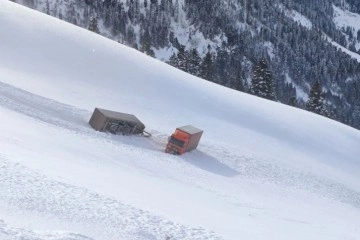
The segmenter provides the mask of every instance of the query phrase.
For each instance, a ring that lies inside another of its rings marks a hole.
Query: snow
[[[275,57],[274,45],[270,42],[266,41],[268,42],[264,42],[264,47],[266,47],[268,54],[271,60]]]
[[[313,26],[311,21],[306,17],[300,13],[295,10],[291,10],[287,9],[284,5],[280,4],[279,3],[279,8],[285,11],[285,14],[296,22],[297,22],[301,25],[309,29],[312,29]]]
[[[210,46],[210,50],[211,52],[215,51],[218,47],[222,45],[222,42],[227,42],[226,36],[222,34],[215,36],[212,40],[206,39],[204,35],[193,25],[188,25],[190,24],[184,17],[180,23],[172,22],[171,28],[174,33],[174,35],[178,40],[180,44],[186,47],[186,50],[190,50],[194,48],[198,49],[200,57],[204,57],[208,51],[208,46]],[[169,57],[173,54],[171,53],[167,54]],[[164,54],[159,57],[164,56]]]
[[[297,22],[301,25],[309,29],[313,28],[312,27],[312,22],[307,18],[298,12],[294,10],[292,10],[288,12],[289,16],[296,22]]]
[[[326,39],[334,46],[338,49],[339,49],[343,52],[347,54],[351,57],[355,59],[359,62],[360,62],[360,55],[354,52],[353,52],[337,43],[338,42],[333,41],[329,36],[324,33],[323,34],[324,38]]]
[[[0,32],[5,33],[0,39],[0,114],[2,118],[0,141],[0,239],[60,240],[117,239],[141,240],[164,239],[296,239],[357,239],[360,234],[360,166],[359,131],[331,120],[297,109],[235,91],[192,76],[134,50],[93,33],[7,1],[0,1]],[[94,131],[87,123],[95,106],[136,115],[152,134],[152,138],[117,136]],[[191,124],[204,130],[198,149],[182,156],[167,155],[163,151],[168,137],[176,127]]]
[[[166,47],[168,48],[155,49],[155,48],[153,49],[155,54],[156,58],[162,61],[168,61],[170,58],[174,53],[177,54],[178,50],[176,48],[172,47]]]
[[[171,21],[171,30],[174,34],[174,38],[177,38],[180,44],[184,46],[186,50],[190,50],[194,48],[198,50],[200,56],[204,57],[208,51],[208,46],[210,46],[210,51],[213,52],[219,47],[221,47],[223,42],[227,42],[227,37],[222,33],[213,37],[212,39],[206,39],[204,35],[199,30],[199,26],[196,26],[189,21],[186,17],[186,13],[183,8],[185,4],[183,0],[177,1],[179,10],[179,15]],[[173,53],[177,53],[179,51],[173,47],[166,47],[161,49],[153,49],[155,53],[156,58],[165,61],[169,60],[169,59]],[[176,4],[176,2],[173,3]]]
[[[340,29],[344,27],[345,28],[348,26],[352,28],[354,31],[354,35],[356,38],[357,31],[360,30],[359,21],[360,23],[360,15],[355,13],[353,13],[347,10],[344,10],[334,5],[333,4],[334,14],[334,22],[336,26]],[[359,62],[360,62],[360,55],[347,49],[331,39],[330,37],[323,33],[326,39],[333,45]],[[356,50],[360,49],[360,42],[357,42],[355,46]]]
[[[339,29],[349,27],[353,29],[354,36],[356,39],[357,33],[360,29],[360,24],[359,26],[360,19],[360,15],[356,13],[351,12],[347,10],[344,10],[334,5],[333,4],[334,14],[334,22]],[[358,41],[357,40],[356,49],[359,50],[360,48],[360,42]]]
[[[294,82],[291,78],[287,72],[285,75],[285,82],[291,84],[295,88],[296,92],[296,97],[301,99],[305,102],[307,102],[309,98],[308,94],[299,86],[295,83]]]

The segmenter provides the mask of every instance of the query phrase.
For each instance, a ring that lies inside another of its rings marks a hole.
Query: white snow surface
[[[311,21],[306,17],[297,11],[295,10],[291,10],[286,8],[283,4],[278,4],[279,8],[285,12],[287,16],[293,19],[293,21],[294,21],[305,27],[309,29],[312,29],[313,25]]]
[[[360,55],[354,52],[353,52],[337,43],[338,42],[333,41],[329,36],[324,33],[323,34],[323,35],[325,38],[326,39],[334,46],[338,49],[347,54],[352,58],[358,60],[356,61],[360,62]]]
[[[360,134],[357,130],[317,115],[235,91],[192,76],[113,41],[8,1],[0,0],[0,113],[2,117],[0,128],[0,239],[59,240],[177,239],[181,240],[208,239],[302,239],[360,239]],[[133,114],[145,123],[147,131],[152,133],[152,138],[119,136],[94,131],[87,123],[95,106]],[[197,150],[179,157],[163,153],[167,138],[177,127],[189,124],[203,129],[204,133]]]
[[[334,5],[333,4],[334,14],[334,22],[338,28],[345,28],[349,26],[349,27],[353,29],[353,33],[355,38],[357,37],[357,33],[360,29],[360,15],[356,13],[348,11],[349,10],[344,10]],[[358,40],[355,47],[358,51],[360,48],[360,43]],[[360,57],[358,54],[359,58],[360,58]]]
[[[294,21],[299,23],[301,25],[309,29],[312,29],[313,26],[311,21],[306,17],[300,13],[294,10],[289,11],[287,13]]]
[[[333,4],[334,14],[334,21],[336,25],[340,28],[349,26],[355,30],[355,34],[359,29],[360,31],[359,21],[360,23],[360,15],[349,11],[348,10],[344,10],[334,5]]]
[[[297,98],[299,98],[303,100],[305,102],[307,102],[309,98],[308,94],[302,89],[304,88],[302,88],[295,83],[289,75],[290,74],[286,73],[285,78],[286,83],[292,84],[292,85],[295,89],[296,90],[296,94]]]

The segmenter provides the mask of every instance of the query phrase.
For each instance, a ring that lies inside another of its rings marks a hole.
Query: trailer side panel
[[[104,127],[106,124],[107,119],[96,107],[89,121],[89,123],[94,129],[98,131],[102,131]]]
[[[198,145],[203,132],[201,131],[202,132],[195,133],[190,135],[190,137],[188,145],[186,151],[191,151],[197,148]]]

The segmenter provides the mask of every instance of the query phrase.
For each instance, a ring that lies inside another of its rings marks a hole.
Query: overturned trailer
[[[90,120],[89,123],[95,130],[105,132],[109,132],[115,134],[132,135],[137,134],[141,134],[146,133],[144,130],[145,126],[137,117],[131,114],[122,113],[103,109],[95,108]]]

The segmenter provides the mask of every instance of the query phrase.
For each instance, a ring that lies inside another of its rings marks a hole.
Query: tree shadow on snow
[[[234,177],[240,174],[240,173],[226,165],[217,160],[217,159],[198,150],[196,150],[189,153],[185,153],[182,157],[186,162],[191,164],[203,170],[207,171],[211,173],[225,177]]]

